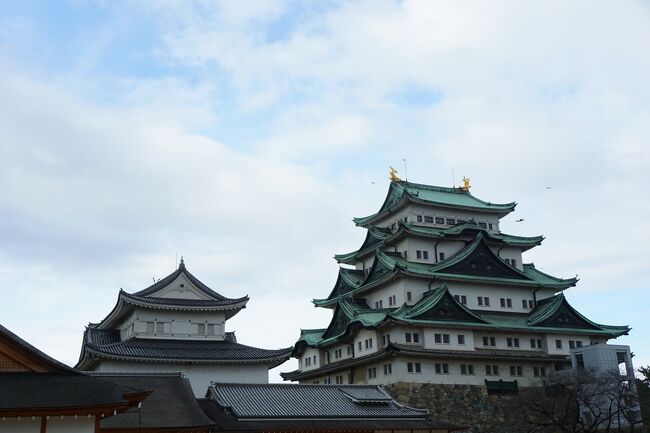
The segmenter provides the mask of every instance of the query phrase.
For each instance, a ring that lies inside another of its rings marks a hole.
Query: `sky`
[[[119,289],[138,291],[174,271],[181,254],[190,272],[227,297],[251,296],[248,307],[226,323],[242,343],[268,348],[291,347],[302,328],[325,328],[332,311],[314,308],[310,300],[326,296],[336,281],[337,265],[331,256],[357,249],[366,234],[350,220],[376,212],[386,195],[390,164],[412,182],[449,186],[471,177],[473,194],[489,202],[518,202],[516,211],[502,220],[501,231],[525,236],[545,235],[544,244],[526,253],[524,259],[553,276],[581,278],[566,294],[570,303],[595,322],[632,326],[631,334],[615,341],[632,346],[635,366],[650,365],[650,201],[646,187],[650,180],[650,4],[645,1],[431,1],[427,0],[317,1],[0,1],[0,323],[54,357],[73,366],[78,359],[84,325],[103,319],[115,304]],[[293,359],[271,372],[272,382],[298,365]]]

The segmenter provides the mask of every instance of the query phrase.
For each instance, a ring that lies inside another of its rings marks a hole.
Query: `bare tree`
[[[514,403],[514,408],[523,424],[528,426],[527,431],[531,433],[556,432],[577,433],[634,431],[635,426],[640,423],[638,400],[633,380],[616,372],[585,370],[580,371],[570,370],[556,372],[537,387],[525,388],[520,391],[520,396]]]

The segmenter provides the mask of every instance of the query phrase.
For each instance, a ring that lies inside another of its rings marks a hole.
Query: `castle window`
[[[483,297],[479,296],[478,298],[477,296],[478,305],[481,306],[490,306],[490,302],[489,297]]]
[[[526,300],[522,300],[522,306],[524,309],[528,309],[528,301]]]
[[[488,223],[488,227],[491,231],[493,229],[493,225],[492,223]]]
[[[537,348],[541,349],[542,347],[542,340],[540,339],[530,339],[530,347],[533,348]]]
[[[410,373],[421,373],[421,363],[417,363],[409,362],[407,364],[407,372]]]
[[[495,337],[491,337],[485,336],[483,338],[483,345],[486,346],[496,346],[496,341]]]
[[[154,327],[155,323],[153,322],[146,322],[146,332],[149,334],[153,334],[154,332]]]
[[[215,325],[213,324],[208,324],[207,327],[207,334],[210,335],[215,335]]]
[[[447,218],[446,220],[446,224],[449,225],[454,225],[455,223],[455,219],[451,218]]]
[[[486,365],[485,367],[485,371],[487,376],[499,376],[498,365]]]
[[[510,347],[520,347],[519,342],[519,338],[513,337],[515,338],[509,337],[507,339],[507,346]]]
[[[341,375],[339,375],[335,377],[335,380],[336,384],[341,384],[345,383],[343,381],[343,376]]]
[[[435,219],[435,223],[438,224],[444,224],[444,218],[440,217],[436,217]]]
[[[511,366],[509,367],[510,371],[510,376],[523,376],[523,371],[522,366]]]
[[[422,257],[422,251],[420,250],[416,250],[416,257],[417,259],[421,259]]]
[[[406,249],[403,253],[403,255],[404,259],[408,259],[408,252]]]
[[[544,367],[533,367],[534,376],[539,377],[545,377],[546,375],[546,368]]]
[[[435,333],[434,335],[434,339],[435,343],[440,344],[450,344],[450,336],[449,334],[445,334]]]
[[[156,333],[159,334],[164,334],[164,322],[156,322]]]
[[[422,216],[421,215],[417,215],[416,218],[417,218],[417,222],[422,222],[423,220]]]
[[[368,369],[368,379],[371,379],[376,378],[376,368],[373,367]]]
[[[391,343],[390,336],[390,335],[386,334],[388,335],[383,335],[383,345],[387,345]]]
[[[388,375],[392,374],[392,364],[384,364],[383,367],[384,375]]]
[[[477,300],[479,306],[483,306],[483,297],[479,296],[478,295]]]
[[[408,342],[412,342],[412,334],[410,333],[405,333],[405,341]]]
[[[575,341],[573,340],[569,340],[569,348],[571,349],[575,349],[576,345],[575,347]]]
[[[445,253],[443,252],[439,252],[439,260],[441,261],[445,259]]]
[[[424,251],[422,252],[423,258],[423,259],[428,260],[429,258],[428,251]]]
[[[500,301],[501,307],[505,308],[506,306],[505,298],[500,298]]]
[[[395,295],[391,295],[389,298],[389,306],[393,306],[396,305],[396,297]]]
[[[556,348],[558,349],[562,349],[562,341],[563,340],[557,339],[555,341]]]
[[[444,363],[436,363],[434,366],[436,375],[437,374],[449,374],[448,364]]]
[[[407,296],[407,301],[411,301],[412,299],[412,293],[409,291],[408,290],[406,294]]]
[[[487,224],[484,222],[480,222],[478,223],[479,227],[480,227],[484,229],[487,229]]]
[[[197,333],[200,335],[205,335],[205,324],[203,323],[198,323],[197,326]]]
[[[458,345],[465,345],[465,335],[461,334],[460,333],[457,337]]]
[[[347,351],[346,352],[348,356],[352,355],[352,346],[347,346],[346,350],[347,348]]]
[[[474,365],[470,364],[461,364],[461,375],[474,375]]]
[[[358,351],[362,351],[362,343],[360,340],[358,343]]]
[[[424,219],[425,219],[425,223],[433,223],[434,221],[433,217],[431,216],[425,216]]]

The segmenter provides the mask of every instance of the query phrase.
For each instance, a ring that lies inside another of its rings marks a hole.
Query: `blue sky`
[[[337,276],[332,254],[356,249],[365,234],[351,224],[351,217],[369,214],[380,206],[387,188],[387,168],[407,158],[409,180],[444,185],[470,176],[475,195],[492,202],[518,201],[517,213],[504,219],[503,231],[547,237],[543,245],[526,254],[526,260],[555,275],[582,279],[567,295],[575,306],[594,321],[633,326],[632,334],[619,342],[632,345],[637,366],[650,364],[649,311],[650,204],[645,188],[649,181],[650,157],[646,144],[650,131],[650,11],[647,2],[533,2],[323,1],[112,2],[108,1],[0,1],[0,183],[0,287],[8,301],[0,304],[1,323],[68,364],[76,361],[84,324],[102,319],[114,304],[118,289],[137,290],[174,269],[177,255],[184,254],[189,269],[211,286],[229,296],[251,295],[250,307],[231,321],[241,341],[270,348],[292,345],[300,328],[322,327],[330,314],[311,308],[310,299],[327,295]],[[272,324],[273,333],[260,333],[260,320]]]

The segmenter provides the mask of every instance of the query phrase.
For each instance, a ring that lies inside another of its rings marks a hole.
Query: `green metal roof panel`
[[[385,214],[387,210],[393,210],[402,206],[409,201],[414,202],[432,205],[496,213],[501,217],[513,211],[516,205],[515,202],[500,204],[488,202],[482,200],[475,197],[467,191],[460,188],[453,188],[428,185],[413,183],[405,181],[396,181],[390,183],[389,190],[386,198],[380,209],[377,213],[364,217],[353,219],[357,225],[364,226],[376,218]]]

